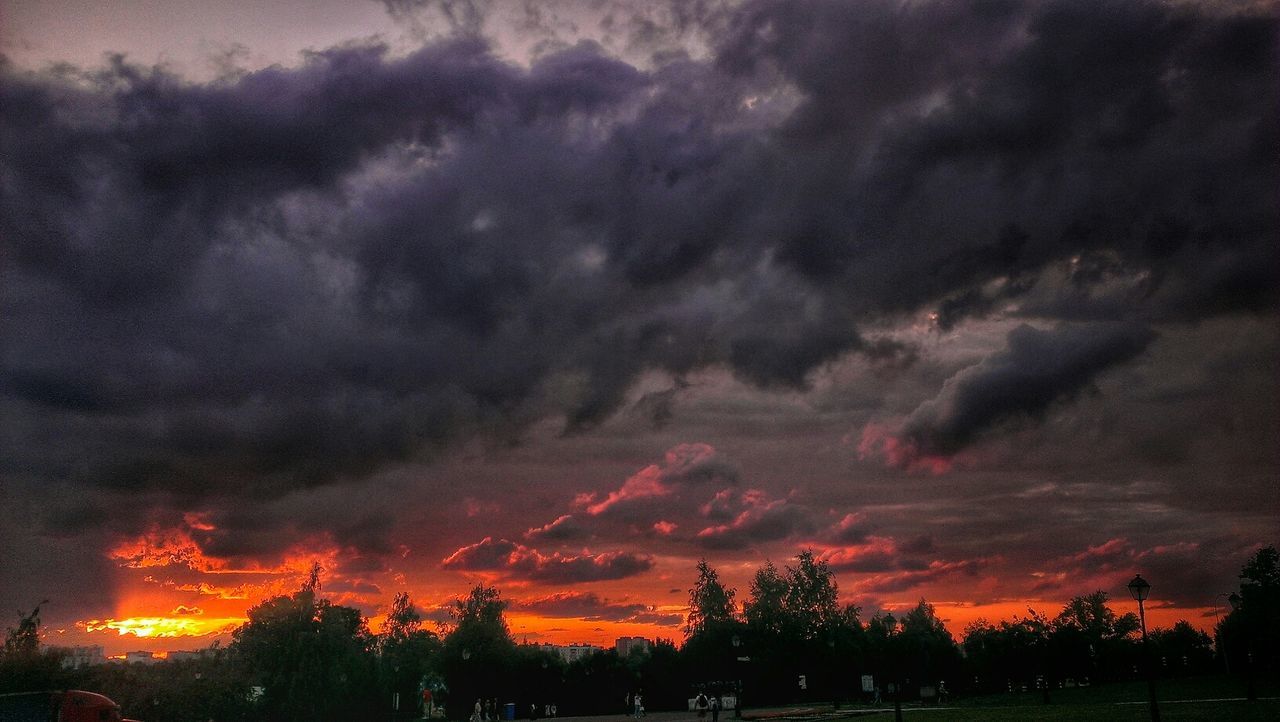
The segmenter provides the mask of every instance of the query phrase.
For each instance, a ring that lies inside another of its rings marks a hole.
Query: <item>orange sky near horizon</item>
[[[224,646],[231,641],[230,632],[245,621],[249,608],[270,597],[295,591],[304,577],[289,569],[258,574],[268,578],[248,591],[242,586],[222,588],[203,581],[196,589],[176,589],[175,585],[159,583],[149,574],[122,595],[113,618],[79,620],[73,628],[46,629],[45,643],[57,646],[102,645],[107,657],[140,650],[158,652],[201,649],[216,643]],[[630,636],[669,640],[680,646],[683,640],[682,624],[664,624],[542,615],[521,608],[555,596],[558,590],[536,588],[519,584],[504,588],[501,582],[489,580],[498,587],[509,607],[506,617],[512,637],[518,643],[589,644],[611,649],[617,637]],[[899,613],[910,609],[922,598],[930,603],[958,643],[962,640],[966,626],[980,619],[995,623],[1027,615],[1030,609],[1053,618],[1068,600],[1035,599],[981,603],[929,599],[927,593],[883,600],[878,610]],[[1183,619],[1212,636],[1216,610],[1210,607],[1200,609],[1171,607],[1157,597],[1147,601],[1147,629],[1166,628]],[[467,582],[450,590],[443,587],[407,587],[420,610],[427,613],[424,627],[432,630],[450,601],[466,594]],[[346,593],[327,594],[322,577],[321,595],[340,603],[365,608],[371,631],[380,631],[390,599],[374,599]],[[683,617],[688,599],[685,589],[692,581],[692,566],[689,580],[665,590],[664,599],[644,603],[656,613]],[[653,597],[651,584],[643,586],[622,581],[599,585],[607,599],[645,600]],[[1111,593],[1109,607],[1119,615],[1137,611],[1136,603],[1121,591]],[[749,580],[724,577],[727,585],[739,589],[738,602],[742,603]],[[863,609],[864,623],[876,610]],[[436,600],[434,613],[426,600]]]

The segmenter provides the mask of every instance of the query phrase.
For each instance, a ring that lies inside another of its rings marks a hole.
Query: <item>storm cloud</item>
[[[515,59],[484,33],[497,5],[386,0],[388,11],[408,23],[445,12],[449,31],[403,53],[372,39],[311,51],[297,62],[194,80],[114,54],[101,67],[26,69],[0,57],[0,478],[19,506],[2,513],[52,549],[77,536],[101,546],[183,526],[184,511],[207,510],[208,529],[187,528],[202,553],[229,563],[277,563],[306,542],[337,549],[354,569],[382,570],[403,551],[392,538],[410,502],[368,493],[393,475],[481,443],[513,446],[549,425],[566,438],[592,435],[630,404],[667,434],[698,373],[716,373],[770,399],[798,399],[841,382],[824,374],[851,360],[902,369],[930,360],[927,339],[991,319],[1010,324],[1004,345],[895,398],[882,387],[863,392],[863,450],[901,468],[945,465],[1005,427],[1039,425],[1187,329],[1225,319],[1274,319],[1280,289],[1277,22],[1269,9],[1123,0],[927,3],[757,0],[613,13],[609,37],[546,43]],[[826,526],[812,507],[775,494],[752,506],[735,490],[754,469],[731,464],[693,436],[653,442],[669,456],[633,475],[571,478],[581,503],[539,502],[517,528],[485,530],[430,552],[446,569],[558,584],[629,578],[654,568],[648,554],[568,550],[611,520],[634,521],[669,544],[731,551],[813,535]],[[765,440],[770,428],[741,405],[719,416]],[[12,588],[29,564],[0,569],[0,588]],[[689,515],[657,514],[673,497],[688,501]],[[840,539],[855,544],[870,532],[851,521]],[[550,10],[528,22],[554,29]],[[350,498],[378,499],[351,513]]]
[[[902,423],[899,429],[889,432],[874,424],[865,429],[860,447],[863,454],[880,453],[890,465],[908,468],[933,461],[940,464],[973,443],[983,433],[1004,422],[1039,418],[1053,403],[1071,399],[1107,369],[1132,360],[1154,340],[1155,333],[1142,325],[1094,325],[1086,328],[1066,327],[1045,332],[1024,324],[1009,332],[1007,349],[961,371],[948,380],[937,397],[920,405]]]

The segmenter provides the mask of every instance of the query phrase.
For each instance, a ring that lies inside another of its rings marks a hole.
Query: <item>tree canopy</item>
[[[726,587],[722,584],[716,571],[703,558],[697,565],[698,577],[690,591],[685,630],[686,639],[719,627],[729,626],[736,621],[737,609],[734,601],[736,590]]]
[[[357,717],[373,687],[374,672],[371,655],[376,643],[359,609],[334,604],[330,600],[318,598],[319,568],[314,566],[309,581],[294,595],[273,597],[249,609],[247,622],[233,633],[232,649],[244,662],[247,668],[264,689],[263,704],[269,718],[284,720],[310,720],[340,716],[345,712]]]

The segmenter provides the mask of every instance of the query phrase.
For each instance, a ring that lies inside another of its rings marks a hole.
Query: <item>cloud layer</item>
[[[124,585],[113,548],[157,533],[186,539],[164,566],[283,570],[302,550],[322,551],[356,583],[411,558],[444,570],[550,585],[629,580],[705,552],[764,555],[807,542],[852,549],[841,565],[914,573],[912,584],[980,568],[993,555],[938,546],[912,570],[861,547],[873,539],[941,539],[930,521],[879,537],[875,515],[850,519],[884,473],[952,470],[1016,430],[1044,464],[1081,456],[1069,411],[1082,408],[1122,430],[1092,447],[1120,468],[1157,459],[1191,478],[1220,454],[1241,468],[1246,493],[1258,497],[1277,460],[1253,441],[1277,423],[1257,399],[1229,409],[1208,391],[1274,364],[1275,337],[1245,333],[1275,320],[1280,277],[1276,19],[1263,8],[1139,1],[927,3],[751,0],[742,3],[549,5],[503,46],[497,5],[387,1],[388,11],[427,38],[408,53],[368,40],[312,51],[294,67],[272,66],[197,82],[115,56],[99,68],[24,69],[0,57],[0,491],[9,538],[35,540],[23,558],[0,563],[0,589],[15,589],[77,544],[97,553],[49,574]],[[551,437],[582,454],[551,471],[534,464],[462,484],[447,465],[479,448],[514,448]],[[808,444],[828,422],[853,432],[873,466]],[[1185,426],[1151,418],[1209,418],[1220,450],[1204,450]],[[1195,334],[1227,340],[1199,378]],[[470,503],[495,520],[495,528],[464,527]],[[959,335],[974,345],[949,356],[931,349]],[[1113,390],[1107,383],[1127,373],[1152,382]],[[589,14],[601,33],[563,33]],[[993,452],[1013,468],[1029,459],[1001,448]],[[643,429],[617,421],[631,408]],[[453,8],[449,24],[425,21]],[[1153,367],[1175,371],[1156,385]]]

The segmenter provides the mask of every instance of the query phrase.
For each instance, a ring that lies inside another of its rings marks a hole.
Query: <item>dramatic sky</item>
[[[1124,583],[1139,571],[1152,582],[1153,621],[1212,624],[1214,607],[1254,548],[1280,541],[1280,203],[1276,7],[1259,2],[938,0],[624,2],[620,0],[453,1],[0,0],[0,611],[12,620],[45,598],[50,643],[104,643],[109,651],[204,647],[266,596],[295,590],[312,560],[324,566],[323,593],[377,618],[405,590],[429,616],[481,580],[501,589],[518,639],[606,643],[623,634],[677,638],[696,562],[705,557],[744,598],[754,569],[810,548],[836,572],[842,599],[872,613],[930,600],[957,634],[969,620],[1058,610],[1069,597],[1103,589],[1128,612]]]

